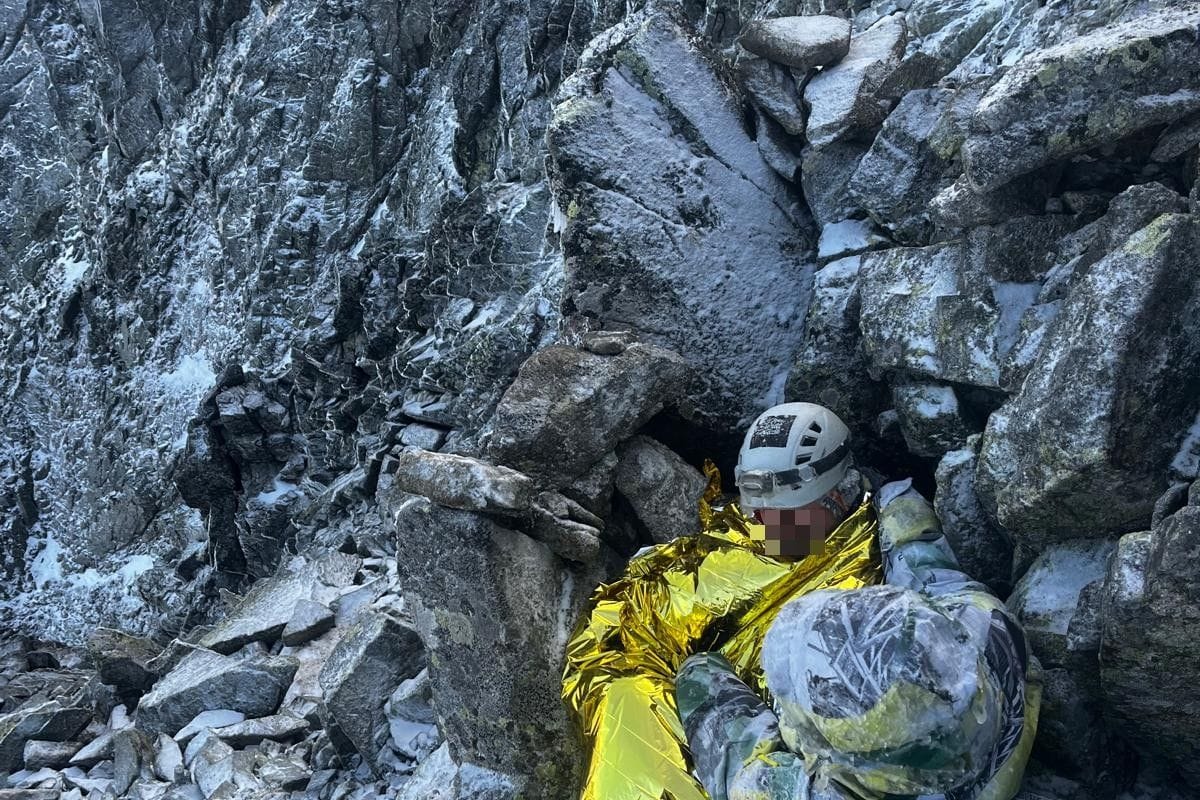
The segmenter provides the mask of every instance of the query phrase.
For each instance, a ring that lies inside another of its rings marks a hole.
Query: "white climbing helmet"
[[[831,410],[816,404],[796,402],[774,406],[757,417],[745,435],[735,470],[735,480],[741,496],[741,507],[745,510],[764,508],[797,508],[815,501],[836,487],[848,471],[850,459],[849,429]]]

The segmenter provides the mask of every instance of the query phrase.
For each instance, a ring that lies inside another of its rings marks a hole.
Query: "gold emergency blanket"
[[[717,649],[736,667],[742,679],[768,697],[759,662],[763,637],[781,607],[791,598],[822,588],[852,589],[881,582],[882,574],[877,544],[877,518],[868,499],[827,538],[825,553],[787,563],[764,555],[762,527],[732,504],[715,511],[711,505],[720,497],[720,475],[709,461],[704,467],[710,481],[700,508],[701,532],[653,547],[633,557],[621,579],[599,586],[567,647],[562,696],[582,729],[589,759],[581,800],[707,800],[707,794],[690,773],[686,740],[675,704],[674,681],[679,666],[692,653]]]

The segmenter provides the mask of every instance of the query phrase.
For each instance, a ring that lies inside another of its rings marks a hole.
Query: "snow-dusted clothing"
[[[718,653],[698,653],[683,663],[676,680],[677,699],[695,771],[712,800],[820,800],[919,797],[934,800],[1008,800],[1016,794],[1035,732],[1040,690],[1020,625],[986,587],[961,572],[928,502],[906,481],[885,485],[879,493],[879,535],[886,585],[849,590],[822,590],[798,597],[783,607],[766,636],[762,658],[771,707],[737,677],[732,666]]]

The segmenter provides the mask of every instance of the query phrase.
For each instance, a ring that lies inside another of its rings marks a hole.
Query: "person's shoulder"
[[[877,504],[880,509],[886,508],[892,501],[906,494],[914,494],[920,496],[913,487],[913,482],[912,478],[907,478],[900,480],[896,480],[885,483],[880,486],[876,494],[877,500]]]
[[[898,479],[893,479],[871,466],[856,466],[849,470],[856,475],[856,480],[861,481],[864,491],[869,492],[875,500],[876,506],[881,508],[887,503],[911,490],[915,494],[919,494],[913,487],[913,479],[909,477]]]

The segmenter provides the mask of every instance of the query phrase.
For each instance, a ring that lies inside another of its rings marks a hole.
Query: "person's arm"
[[[738,678],[729,662],[719,654],[706,652],[691,656],[682,665],[676,679],[676,697],[697,777],[713,800],[778,800],[807,797],[808,778],[799,759],[787,750],[779,734],[777,717],[755,692]]]
[[[877,499],[879,514],[880,546],[884,561],[885,581],[889,584],[911,589],[932,596],[976,592],[991,594],[986,586],[962,572],[931,505],[911,484],[911,479],[889,483],[881,487]]]
[[[1040,667],[1030,653],[1021,626],[1002,601],[985,585],[961,571],[930,503],[907,481],[889,483],[880,489],[877,499],[886,582],[925,594],[975,634],[969,646],[978,648],[999,682],[1004,699],[1002,736],[989,764],[975,782],[939,797],[956,800],[980,797],[1011,796],[1016,792],[1035,736],[1040,705],[1041,687]]]

